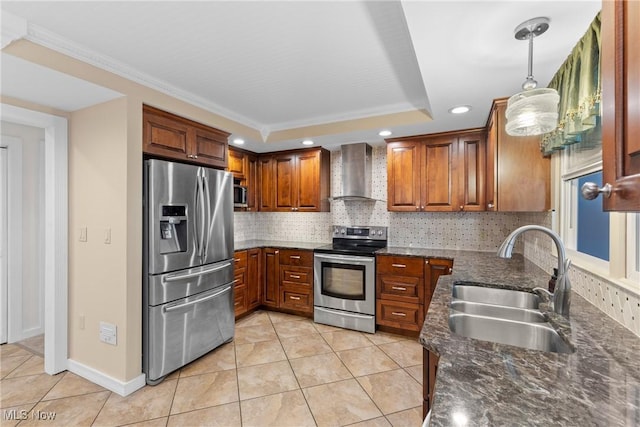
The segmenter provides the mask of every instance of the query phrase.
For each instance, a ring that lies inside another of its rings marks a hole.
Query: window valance
[[[560,95],[559,110],[559,123],[557,129],[544,135],[541,144],[541,149],[544,155],[548,155],[569,145],[580,143],[585,150],[601,143],[601,135],[600,122],[601,110],[600,49],[601,45],[600,32],[600,13],[598,13],[585,34],[577,44],[567,59],[553,77],[548,87],[556,89]]]

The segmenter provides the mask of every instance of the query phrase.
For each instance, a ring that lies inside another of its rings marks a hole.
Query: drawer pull
[[[234,279],[233,283],[237,283],[240,282],[240,279]]]
[[[240,262],[242,260],[239,258],[234,258],[235,263],[236,262]]]
[[[408,289],[406,287],[392,286],[393,291],[394,290],[405,291]]]
[[[291,274],[290,277],[292,278],[299,279],[302,277],[298,275]]]
[[[394,264],[396,263],[392,264],[393,267],[400,268],[406,268],[406,265],[404,264]]]
[[[290,299],[295,300],[299,300],[302,298],[295,296],[290,296]]]
[[[405,313],[395,312],[390,313],[395,316],[404,317],[406,317],[406,314]]]
[[[302,258],[298,255],[291,255],[290,258],[293,259],[299,259]]]

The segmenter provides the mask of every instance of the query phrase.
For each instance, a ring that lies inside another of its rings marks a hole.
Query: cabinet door
[[[496,162],[498,137],[499,115],[495,107],[491,112],[488,125],[487,143],[486,152],[486,172],[485,177],[486,185],[485,189],[486,209],[488,211],[496,211],[497,209],[496,197],[497,193],[497,182],[495,178],[497,175],[497,160]]]
[[[195,127],[194,134],[191,144],[191,153],[199,163],[218,168],[226,168],[228,161],[228,147],[227,140],[228,134],[220,132],[216,132],[212,129],[210,130]]]
[[[258,190],[260,182],[259,178],[258,169],[259,169],[258,160],[257,156],[249,155],[247,157],[246,180],[245,180],[247,187],[247,211],[254,211],[258,209]]]
[[[602,5],[602,84],[603,168],[603,181],[613,186],[611,196],[604,199],[604,209],[608,211],[640,211],[640,125],[640,50],[638,46],[640,39],[640,3],[636,1],[604,1]]]
[[[433,403],[437,370],[439,358],[436,354],[431,352],[425,348],[423,348],[423,394],[424,398],[423,409],[423,418],[425,418],[427,414],[433,406]]]
[[[422,144],[416,140],[411,142],[392,142],[387,144],[387,180],[388,202],[387,211],[420,211],[420,163],[422,148]]]
[[[279,279],[280,275],[279,260],[279,250],[271,248],[265,248],[263,251],[264,279],[263,296],[262,303],[266,306],[274,308],[279,308]]]
[[[248,309],[252,309],[259,306],[261,303],[261,281],[262,276],[260,266],[261,266],[260,259],[261,250],[257,248],[248,250],[246,283],[247,289],[247,301]]]
[[[279,155],[274,157],[275,189],[275,210],[282,211],[294,211],[297,205],[297,195],[296,166],[297,156],[294,154]]]
[[[297,184],[296,188],[297,210],[302,211],[320,211],[320,150],[306,153],[301,153],[297,155],[297,163],[296,178]]]
[[[426,294],[424,300],[424,311],[425,317],[428,310],[431,299],[437,285],[437,282],[440,276],[452,274],[453,260],[445,259],[430,258],[425,261],[425,272],[424,276],[425,280],[425,286]]]
[[[486,164],[486,146],[484,134],[478,134],[466,135],[459,138],[458,152],[459,166],[459,175],[460,179],[459,186],[459,198],[464,211],[485,211],[485,186]]]
[[[143,152],[182,160],[187,159],[187,155],[189,134],[189,126],[185,124],[160,114],[156,114],[147,108],[143,109],[143,120],[144,124],[143,135]]]
[[[246,160],[246,155],[243,153],[229,148],[229,156],[228,169],[233,175],[235,179],[241,180],[245,180],[246,176],[245,168],[247,167]]]
[[[457,195],[459,186],[458,165],[458,139],[454,137],[441,137],[424,141],[424,149],[421,184],[422,199],[421,210],[430,211],[456,211],[461,210]]]
[[[258,182],[259,194],[259,211],[271,211],[275,210],[275,198],[274,165],[273,157],[268,156],[266,157],[260,157],[258,161],[258,176],[259,184]]]

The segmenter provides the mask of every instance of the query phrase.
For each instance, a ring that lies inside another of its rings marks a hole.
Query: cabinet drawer
[[[245,250],[241,251],[236,251],[234,255],[234,265],[235,269],[244,268],[246,268],[247,264],[247,252],[248,251]]]
[[[423,299],[423,281],[418,277],[413,277],[390,275],[379,275],[378,280],[379,298],[389,299],[411,303],[420,304]]]
[[[281,283],[290,282],[302,284],[309,286],[313,283],[313,273],[312,269],[308,267],[286,266],[281,266]]]
[[[239,269],[235,269],[234,274],[234,279],[233,283],[234,287],[243,286],[246,284],[246,270],[243,268]]]
[[[408,276],[423,277],[424,270],[423,263],[424,262],[423,258],[417,257],[407,257],[385,256],[377,256],[376,261],[377,273],[380,274],[389,273],[404,276]]]
[[[306,289],[302,287],[293,285],[284,285],[281,287],[280,302],[280,307],[300,311],[309,312],[313,312],[313,301],[311,289]]]
[[[313,251],[301,250],[282,249],[280,251],[279,258],[280,264],[309,267],[312,268],[313,266]]]
[[[236,286],[234,289],[234,311],[236,316],[242,314],[246,311],[247,307],[247,299],[246,286]]]
[[[378,324],[406,330],[417,331],[421,331],[423,320],[422,306],[418,304],[412,304],[393,301],[381,300],[377,300],[377,311],[376,318]]]

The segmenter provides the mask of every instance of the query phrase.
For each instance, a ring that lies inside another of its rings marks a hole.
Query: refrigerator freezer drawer
[[[233,338],[234,331],[233,289],[231,283],[194,296],[155,307],[148,307],[148,333],[146,345],[143,350],[145,354],[144,363],[148,383],[153,383],[175,370],[198,358]]]
[[[222,262],[159,275],[148,275],[148,294],[144,303],[150,306],[154,306],[194,295],[233,281],[233,271],[234,269],[232,260],[227,260]]]

